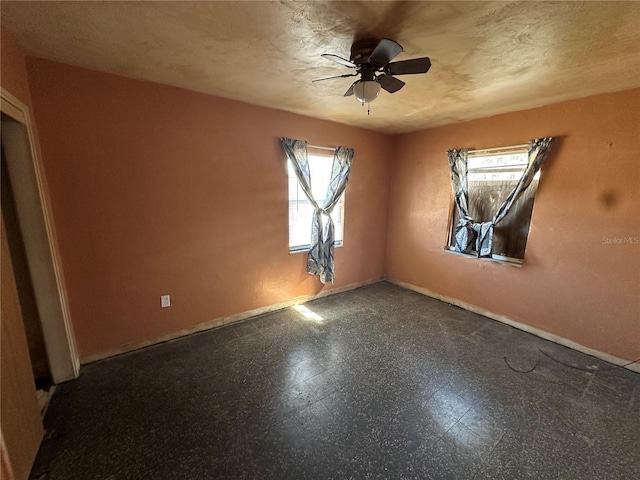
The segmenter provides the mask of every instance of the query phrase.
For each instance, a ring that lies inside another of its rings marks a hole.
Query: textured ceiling
[[[640,3],[634,2],[327,2],[243,2],[16,2],[3,0],[1,4],[2,26],[12,33],[27,54],[139,79],[145,79],[211,94],[390,133],[404,132],[493,115],[585,96],[640,86]],[[353,40],[367,37],[396,39],[405,49],[395,60],[429,56],[433,64],[429,74],[400,77],[408,84],[394,95],[383,91],[371,107],[371,115],[352,97],[341,96],[353,81],[352,77],[311,84],[312,79],[352,72],[319,56],[331,52],[347,58]]]

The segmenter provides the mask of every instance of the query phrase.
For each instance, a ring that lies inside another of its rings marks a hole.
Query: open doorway
[[[72,330],[60,260],[58,253],[54,228],[47,195],[43,168],[40,162],[27,107],[2,88],[1,92],[2,212],[6,220],[10,255],[15,274],[20,306],[24,319],[24,328],[28,341],[34,379],[43,384],[63,382],[77,377],[79,373],[79,361]]]
[[[31,275],[28,265],[24,243],[20,229],[13,192],[7,167],[4,145],[0,141],[1,159],[0,179],[1,183],[0,189],[2,214],[4,221],[13,271],[29,353],[34,380],[38,394],[38,402],[42,413],[45,410],[50,396],[52,383],[39,313],[36,302]]]

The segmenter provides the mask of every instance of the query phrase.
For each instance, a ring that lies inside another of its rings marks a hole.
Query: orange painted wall
[[[29,57],[27,65],[58,236],[74,328],[81,358],[153,339],[222,317],[282,302],[298,296],[384,277],[391,139],[378,133],[143,81],[139,81]],[[325,287],[305,272],[306,254],[288,254],[287,164],[277,138],[281,136],[304,139],[315,145],[342,145],[354,147],[356,152],[346,198],[344,247],[336,250],[336,282]],[[160,309],[160,295],[171,294],[172,307]]]
[[[514,113],[397,136],[392,171],[386,265],[388,278],[425,288],[440,295],[452,297],[601,351],[631,360],[640,356],[640,221],[640,89],[591,97]],[[535,203],[523,269],[467,258],[444,252],[452,197],[446,151],[451,148],[485,148],[525,143],[527,139],[542,136],[559,137],[543,170]],[[630,238],[632,243],[606,243],[612,238]]]
[[[25,104],[31,108],[31,99],[29,87],[25,59],[22,51],[15,41],[6,31],[2,30],[0,34],[0,53],[1,57],[0,80],[3,88],[8,91]]]

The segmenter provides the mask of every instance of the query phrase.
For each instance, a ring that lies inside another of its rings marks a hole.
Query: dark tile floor
[[[212,479],[217,478],[330,479],[390,478],[515,479],[640,479],[640,375],[621,368],[593,373],[569,368],[539,353],[539,348],[568,364],[608,368],[612,366],[483,317],[383,282],[305,304],[323,321],[308,320],[291,308],[86,366],[80,378],[58,387],[45,419],[47,433],[31,476],[35,479]],[[505,364],[504,355],[515,369],[535,368],[531,373],[516,373]]]

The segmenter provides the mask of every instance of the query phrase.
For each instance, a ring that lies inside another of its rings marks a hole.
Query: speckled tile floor
[[[305,304],[324,321],[307,320],[292,308],[85,366],[79,379],[59,386],[51,402],[45,421],[47,432],[32,473],[33,480],[64,480],[269,478],[274,479],[446,478],[457,479],[640,479],[640,375],[621,368],[593,373],[569,368],[539,353],[538,348],[568,364],[606,368],[610,365],[466,311],[383,282]],[[515,369],[525,370],[540,362],[531,373],[517,373],[504,364],[504,355]]]

